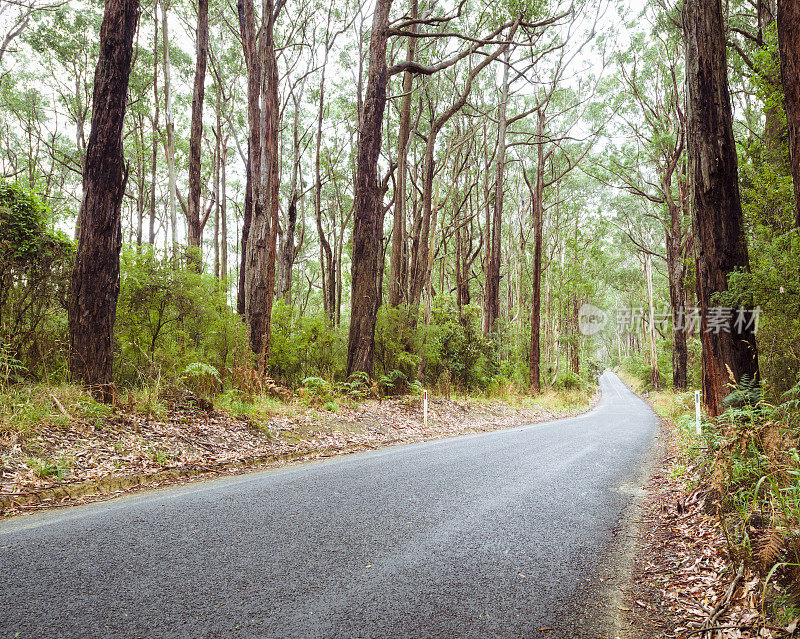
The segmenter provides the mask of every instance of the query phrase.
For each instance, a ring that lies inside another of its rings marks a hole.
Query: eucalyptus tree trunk
[[[214,234],[213,249],[213,273],[216,280],[220,280],[220,207],[218,195],[221,187],[220,181],[221,177],[221,120],[218,100],[217,99],[216,120],[216,126],[214,130],[215,145],[214,150],[213,183],[213,193],[214,223],[213,230]]]
[[[795,224],[800,229],[800,0],[778,0],[778,10],[777,25],[779,45],[781,75],[784,94],[784,103],[788,128],[789,148],[795,200]]]
[[[498,142],[494,190],[494,203],[490,228],[487,229],[488,248],[484,306],[484,336],[491,334],[500,315],[500,276],[501,254],[501,236],[504,194],[504,182],[506,143],[507,119],[506,115],[509,92],[509,64],[503,66],[503,78],[501,99],[498,109]]]
[[[403,280],[404,264],[407,260],[406,250],[406,190],[407,168],[411,123],[411,115],[413,74],[406,69],[403,76],[402,92],[403,96],[400,111],[398,138],[398,157],[397,174],[390,263],[389,286],[389,305],[399,306],[407,294]],[[411,62],[415,60],[416,37],[408,37],[406,60]],[[418,0],[411,0],[410,17],[416,19],[418,10]],[[411,30],[416,33],[417,25],[412,25]]]
[[[150,245],[154,247],[155,243],[156,194],[158,158],[158,130],[160,103],[158,97],[158,47],[159,25],[157,7],[157,0],[155,0],[153,12],[154,21],[153,52],[153,82],[154,112],[152,119],[152,139],[151,171],[150,192],[149,221],[148,236]]]
[[[262,200],[260,196],[261,176],[261,128],[260,105],[261,79],[261,62],[259,58],[257,44],[258,31],[256,25],[253,0],[237,0],[237,10],[247,75],[247,110],[248,132],[248,150],[246,168],[246,181],[240,249],[240,262],[237,298],[237,310],[247,321],[246,284],[248,241],[253,217],[262,215]]]
[[[644,263],[648,298],[649,314],[648,333],[650,350],[651,370],[651,387],[655,390],[660,389],[660,373],[658,365],[658,360],[656,340],[655,317],[652,265],[652,257],[648,252],[644,256]]]
[[[541,288],[542,261],[543,223],[544,213],[543,199],[545,160],[543,137],[544,133],[545,113],[541,108],[537,113],[537,136],[538,142],[536,146],[537,157],[535,182],[532,194],[532,209],[534,241],[533,272],[531,287],[532,291],[531,335],[529,358],[529,391],[536,394],[541,392]]]
[[[177,243],[177,193],[175,165],[174,121],[172,107],[171,80],[168,24],[167,9],[167,0],[161,0],[162,29],[162,61],[164,73],[165,126],[166,134],[166,157],[168,169],[169,188],[168,195],[168,208],[171,233],[171,240],[173,251]]]
[[[228,139],[227,134],[223,139],[221,147],[220,162],[220,246],[220,274],[223,281],[227,282],[228,278],[228,243],[227,218],[226,168],[228,148],[227,147]],[[226,284],[225,290],[227,290]]]
[[[315,218],[320,246],[320,253],[322,280],[323,308],[329,325],[334,325],[336,314],[336,263],[330,243],[327,238],[322,221],[322,193],[321,160],[322,132],[323,122],[326,72],[329,52],[326,44],[324,62],[321,70],[319,104],[317,122],[315,160]]]
[[[259,57],[261,61],[261,119],[259,148],[261,189],[255,202],[247,243],[245,271],[245,315],[249,331],[251,348],[258,358],[258,368],[261,373],[265,373],[271,335],[271,315],[275,289],[277,232],[279,221],[279,170],[280,166],[278,129],[279,120],[278,73],[273,34],[274,29],[275,3],[271,0],[264,0]]]
[[[79,214],[79,233],[75,264],[72,272],[68,313],[70,350],[69,359],[71,375],[88,386],[95,397],[109,401],[113,396],[113,332],[119,288],[119,256],[122,239],[120,214],[127,178],[123,154],[122,132],[131,67],[134,36],[139,16],[139,0],[106,0],[100,35],[100,52],[95,74],[91,130],[87,146],[83,177],[83,196]]]
[[[728,274],[737,269],[749,269],[749,264],[738,182],[737,164],[727,74],[726,49],[720,0],[686,0],[683,15],[685,34],[688,98],[688,148],[693,188],[692,203],[698,248],[697,265],[698,279],[697,288],[702,317],[701,324],[703,395],[705,404],[712,417],[722,413],[722,401],[729,392],[730,375],[737,384],[745,375],[758,380],[759,373],[757,351],[753,326],[731,326],[730,332],[709,330],[708,316],[716,294],[728,290]]]
[[[295,245],[295,235],[297,220],[297,207],[300,195],[298,182],[301,158],[300,140],[299,135],[300,119],[299,98],[293,95],[295,106],[295,111],[293,125],[293,157],[291,182],[289,192],[289,203],[286,224],[280,240],[280,249],[278,253],[278,258],[276,282],[276,296],[290,304],[290,298],[292,283],[292,271],[297,249]]]
[[[203,111],[205,91],[205,82],[209,43],[208,0],[198,0],[198,16],[196,36],[197,54],[192,103],[189,148],[189,191],[186,215],[188,228],[187,243],[189,247],[201,248],[203,231],[211,209],[210,206],[206,212],[202,212],[201,201],[202,182],[201,177],[201,158],[203,123]],[[199,270],[201,259],[196,255],[189,258],[194,267]]]
[[[672,316],[673,345],[672,356],[673,387],[677,390],[685,390],[688,385],[687,373],[688,367],[688,354],[687,337],[684,323],[686,300],[684,288],[685,276],[686,231],[683,222],[683,209],[674,200],[671,194],[671,184],[665,191],[670,218],[666,234],[666,242],[668,278]],[[678,198],[683,203],[684,197]]]
[[[366,92],[359,120],[360,130],[357,146],[355,191],[354,196],[354,227],[352,257],[352,278],[351,313],[348,344],[347,375],[362,371],[372,377],[374,366],[374,334],[379,301],[377,288],[378,260],[380,255],[383,214],[380,184],[376,173],[381,144],[383,115],[385,110],[388,73],[386,58],[389,16],[392,0],[376,0],[369,50],[369,63]]]

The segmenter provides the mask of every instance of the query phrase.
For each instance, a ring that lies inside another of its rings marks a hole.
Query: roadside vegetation
[[[689,533],[702,541],[700,546],[686,551],[689,560],[718,551],[727,560],[721,573],[707,568],[718,588],[716,601],[705,589],[704,612],[693,618],[696,608],[682,606],[678,613],[684,623],[700,618],[708,625],[711,609],[718,612],[713,625],[730,625],[725,636],[752,636],[738,633],[753,631],[753,636],[788,636],[797,628],[800,615],[800,484],[800,382],[785,391],[775,391],[770,382],[731,385],[724,412],[717,418],[702,417],[702,436],[696,433],[694,391],[651,390],[647,373],[635,358],[623,364],[620,374],[631,387],[644,395],[654,408],[668,423],[670,431],[670,457],[665,471],[680,493],[676,519],[697,527]],[[687,577],[676,572],[673,577],[685,580],[675,588],[687,600],[694,594]],[[712,521],[716,543],[699,530],[708,519]]]

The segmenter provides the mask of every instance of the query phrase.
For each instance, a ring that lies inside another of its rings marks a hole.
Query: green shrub
[[[378,379],[378,386],[382,394],[386,396],[405,394],[409,389],[409,380],[405,373],[399,370],[393,370],[382,376]]]
[[[418,332],[412,325],[413,310],[406,307],[398,307],[384,306],[379,309],[376,323],[375,338],[375,376],[385,376],[393,371],[399,371],[408,381],[416,378],[418,366],[420,362]]]
[[[464,391],[484,387],[489,381],[486,372],[486,354],[490,347],[480,334],[480,309],[473,306],[463,308],[461,318],[450,300],[446,300],[432,309],[432,324],[424,329],[425,343],[424,355],[425,361],[426,383],[430,384],[438,382],[444,375],[447,384],[452,383],[460,390]]]
[[[132,247],[124,247],[121,257],[121,286],[115,330],[117,352],[115,374],[121,384],[145,384],[155,377],[163,376],[169,382],[178,381],[192,364],[201,362],[219,372],[231,368],[238,354],[250,354],[245,328],[239,317],[228,304],[225,294],[213,276],[194,272],[170,258],[159,258],[149,246],[138,252]],[[191,369],[188,374],[195,377],[200,371]]]
[[[267,364],[270,375],[275,379],[290,387],[297,387],[304,378],[313,377],[333,378],[343,376],[346,347],[345,335],[342,328],[332,328],[328,326],[323,313],[298,318],[296,309],[288,305],[282,300],[277,300],[273,308],[271,331],[270,355]]]
[[[371,384],[369,376],[365,373],[360,371],[354,373],[345,381],[338,384],[337,391],[351,398],[357,400],[363,399],[369,396],[371,392]]]
[[[554,386],[559,389],[567,390],[568,391],[585,389],[586,384],[583,379],[572,371],[570,370],[559,373]]]
[[[329,382],[319,377],[309,377],[302,380],[302,386],[303,394],[313,399],[324,401],[333,398],[333,387]]]
[[[19,365],[16,370],[18,376],[29,375],[38,378],[53,372],[63,370],[66,352],[66,300],[74,246],[64,235],[51,229],[48,210],[33,192],[18,185],[0,181],[0,319],[0,341],[4,346],[6,360],[13,358]]]
[[[222,382],[218,370],[212,366],[204,363],[195,362],[188,365],[184,370],[181,379],[185,386],[190,390],[204,396],[208,396],[221,388]]]

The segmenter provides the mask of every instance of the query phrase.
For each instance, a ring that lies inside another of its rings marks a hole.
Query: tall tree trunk
[[[572,301],[573,306],[572,311],[572,315],[570,321],[573,339],[571,346],[571,363],[572,371],[575,375],[579,375],[580,369],[580,342],[579,319],[579,300],[576,294]]]
[[[389,304],[396,307],[401,304],[407,292],[404,290],[402,272],[407,258],[405,254],[406,216],[405,208],[407,195],[406,182],[408,169],[407,164],[410,138],[413,74],[408,70],[404,72],[402,89],[403,97],[400,112],[398,139],[398,153],[397,176],[392,237],[392,246],[390,258],[389,291]],[[406,60],[410,62],[415,60],[416,37],[408,37]],[[415,20],[418,10],[418,0],[411,0],[410,17]],[[414,25],[410,30],[415,33],[418,25]]]
[[[204,214],[201,206],[201,156],[203,125],[203,110],[205,91],[205,82],[208,54],[209,29],[208,14],[208,0],[198,0],[198,16],[196,36],[197,56],[193,92],[189,146],[189,189],[187,209],[186,213],[188,229],[187,245],[201,249],[203,231],[211,208]],[[189,258],[195,268],[199,269],[202,259],[198,254]]]
[[[652,258],[650,254],[644,254],[644,263],[647,289],[649,313],[648,333],[650,349],[651,377],[651,387],[655,390],[660,389],[660,373],[658,365],[658,360],[656,340],[655,317],[652,265]]]
[[[172,108],[171,77],[167,7],[167,0],[161,0],[162,26],[162,59],[164,74],[165,117],[166,141],[166,156],[168,168],[169,189],[168,200],[168,207],[172,247],[173,251],[177,243],[177,192],[175,166],[174,120]]]
[[[296,254],[295,239],[295,234],[297,219],[297,207],[300,196],[299,189],[301,154],[299,133],[300,125],[300,102],[302,98],[302,88],[301,95],[292,95],[295,108],[294,113],[292,134],[293,140],[293,158],[291,182],[289,192],[289,204],[287,214],[286,226],[283,230],[278,255],[276,283],[276,296],[290,304],[292,281],[292,270]]]
[[[684,5],[684,19],[688,97],[688,145],[693,188],[692,203],[698,248],[698,294],[702,316],[701,333],[703,360],[703,392],[704,402],[710,414],[716,416],[722,411],[721,402],[728,393],[729,369],[738,383],[744,374],[758,379],[758,360],[753,326],[732,327],[730,332],[709,330],[708,317],[715,293],[726,291],[728,274],[738,268],[749,268],[738,181],[736,149],[733,136],[731,107],[727,76],[726,49],[720,0],[688,0]]]
[[[79,214],[80,226],[75,265],[72,273],[68,314],[70,346],[70,372],[73,377],[88,385],[96,397],[106,400],[112,399],[113,347],[113,331],[119,287],[119,256],[121,244],[121,208],[127,177],[123,154],[122,132],[132,58],[133,40],[139,15],[139,0],[107,0],[100,35],[100,53],[95,73],[91,130],[87,147],[83,178],[83,198]]]
[[[545,160],[544,151],[544,135],[545,113],[541,108],[537,113],[537,136],[538,140],[537,151],[536,178],[532,194],[532,204],[534,239],[532,290],[531,336],[529,359],[529,391],[538,394],[541,390],[540,368],[541,356],[540,331],[541,321],[541,285],[542,263],[543,221],[543,195]]]
[[[800,0],[778,0],[778,9],[777,26],[779,45],[781,75],[784,94],[784,102],[788,128],[789,148],[795,200],[795,224],[800,229]]]
[[[273,0],[264,0],[260,55],[263,74],[261,123],[260,160],[263,172],[260,176],[263,191],[254,200],[253,214],[246,251],[245,288],[245,315],[249,330],[251,347],[258,357],[258,369],[265,374],[271,334],[271,314],[274,297],[276,266],[276,246],[279,217],[279,152],[278,125],[279,111],[278,88],[278,74],[273,35],[275,5]]]
[[[159,28],[157,0],[154,0],[153,16],[154,20],[153,53],[153,93],[155,109],[152,121],[152,144],[151,167],[149,225],[148,232],[149,244],[154,247],[155,243],[156,194],[158,159],[158,138],[159,114],[160,104],[158,98],[158,44]]]
[[[326,47],[324,62],[321,70],[319,104],[317,122],[315,160],[315,219],[320,245],[323,303],[323,309],[329,325],[333,326],[335,322],[336,292],[336,264],[331,246],[326,236],[322,219],[322,190],[321,167],[321,153],[324,107],[326,71],[328,59],[328,50]]]
[[[488,241],[488,251],[486,281],[486,290],[484,304],[484,335],[488,337],[494,330],[495,324],[500,315],[500,289],[501,237],[504,191],[504,180],[507,119],[506,115],[509,92],[509,64],[503,66],[503,79],[501,100],[498,110],[498,143],[495,180],[494,203],[490,227],[487,231]]]
[[[223,138],[221,149],[220,162],[220,179],[221,183],[220,190],[220,270],[221,278],[226,284],[225,290],[227,290],[228,270],[228,244],[227,221],[226,169],[228,148],[227,147],[228,138],[227,135]]]
[[[260,196],[261,176],[261,128],[260,105],[261,81],[261,62],[258,55],[257,38],[253,0],[237,0],[237,7],[244,57],[247,70],[247,85],[248,153],[246,167],[246,181],[240,251],[240,265],[237,298],[237,311],[247,320],[246,284],[248,243],[253,217],[261,216],[262,201]]]
[[[213,244],[214,258],[213,271],[215,279],[220,280],[220,209],[219,194],[221,187],[220,181],[221,177],[221,140],[222,136],[221,125],[221,108],[219,98],[219,87],[217,87],[216,96],[216,126],[214,132],[215,143],[214,152],[213,183],[214,231],[214,240]]]
[[[673,387],[677,390],[685,390],[688,385],[687,375],[688,365],[688,355],[687,338],[683,319],[686,305],[684,286],[685,271],[684,260],[684,235],[682,210],[668,195],[668,204],[670,216],[670,225],[667,230],[666,239],[668,278],[672,316],[673,345],[672,356]]]
[[[143,229],[145,208],[146,188],[146,181],[145,158],[144,152],[145,146],[144,123],[144,116],[140,115],[136,119],[136,136],[138,139],[138,145],[141,152],[137,153],[136,161],[137,167],[137,181],[136,220],[136,239],[137,253],[140,253],[143,240]]]
[[[347,375],[360,371],[372,376],[374,368],[374,334],[378,308],[377,274],[381,243],[383,212],[380,183],[376,172],[381,144],[383,115],[385,110],[388,73],[386,58],[388,21],[392,0],[376,0],[369,50],[369,65],[366,91],[360,116],[360,133],[357,146],[352,263],[352,278],[351,313],[348,344]]]

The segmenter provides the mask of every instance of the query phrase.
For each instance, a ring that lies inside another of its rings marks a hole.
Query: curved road
[[[575,418],[476,435],[398,447],[128,496],[108,502],[52,511],[0,522],[0,639],[64,637],[411,637],[561,637],[573,639],[609,636],[602,623],[603,595],[597,576],[631,496],[620,487],[635,481],[657,430],[657,418],[614,374],[606,372],[601,378],[603,397],[595,410]]]

